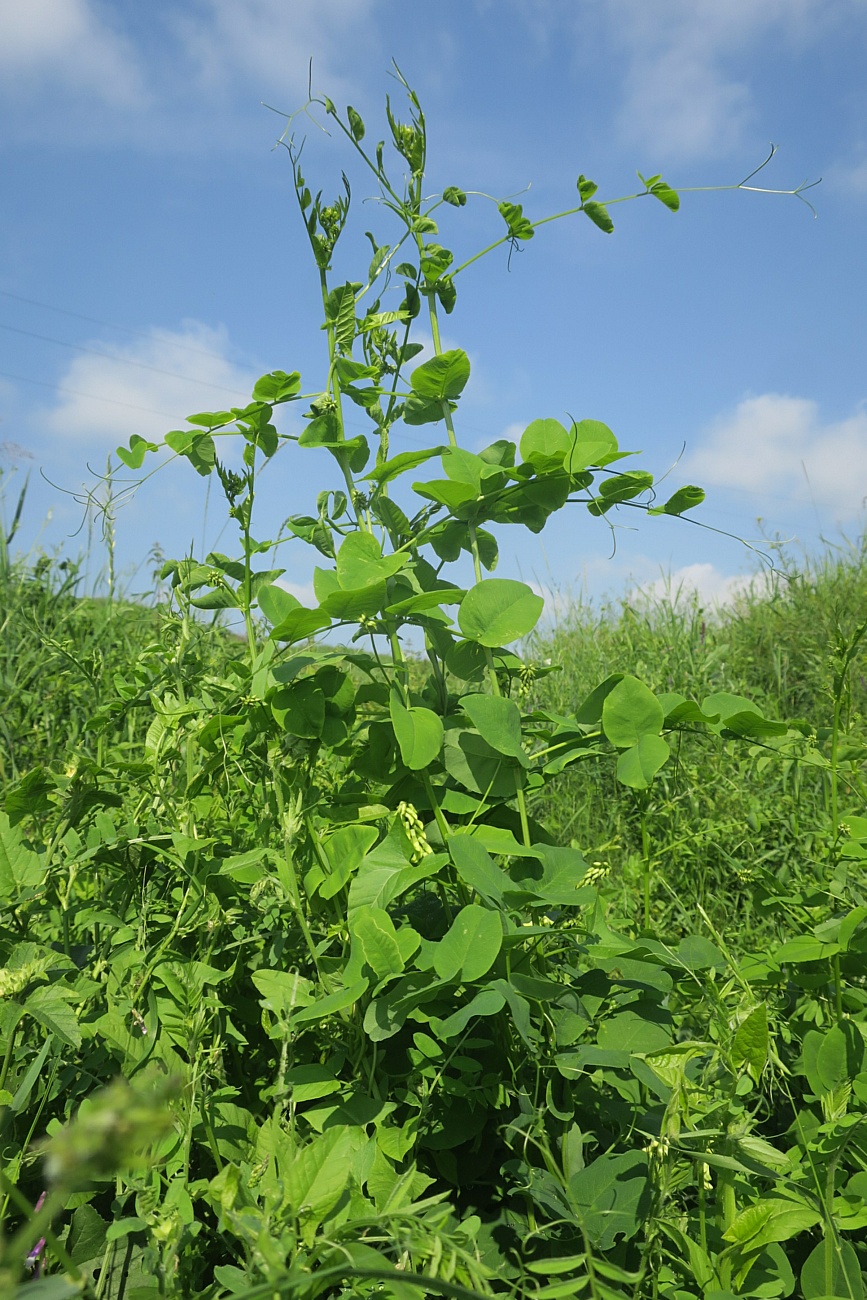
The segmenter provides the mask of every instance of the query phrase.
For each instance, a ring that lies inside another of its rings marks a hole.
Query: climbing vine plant
[[[220,484],[238,533],[238,552],[166,563],[174,606],[161,643],[143,655],[89,725],[100,736],[133,708],[151,711],[143,743],[18,786],[1,825],[0,894],[18,921],[5,942],[6,1052],[0,1086],[13,1140],[2,1186],[18,1225],[1,1256],[8,1280],[46,1251],[73,1294],[226,1296],[509,1293],[539,1297],[791,1295],[797,1273],[804,1296],[860,1296],[859,1256],[841,1234],[866,1222],[863,999],[855,995],[867,907],[828,910],[821,929],[750,962],[737,959],[717,933],[656,933],[650,792],[684,733],[825,764],[811,739],[736,695],[657,695],[631,674],[612,674],[562,715],[537,705],[533,683],[557,665],[535,663],[521,649],[541,617],[544,600],[525,583],[495,575],[500,528],[542,530],[554,512],[580,508],[603,520],[622,508],[676,516],[701,505],[702,489],[686,484],[663,500],[600,419],[535,418],[520,435],[473,453],[459,443],[461,401],[472,374],[466,351],[443,347],[439,315],[453,313],[478,257],[527,244],[551,220],[583,222],[588,233],[612,233],[612,206],[582,174],[569,210],[536,220],[510,199],[496,204],[497,233],[487,247],[457,263],[441,229],[471,201],[457,186],[426,194],[427,129],[417,96],[403,80],[406,121],[386,102],[388,139],[370,145],[362,117],[323,98],[308,103],[345,142],[396,234],[370,240],[370,261],[357,280],[334,280],[335,253],[354,215],[349,179],[330,202],[307,183],[294,118],[285,136],[303,232],[320,288],[326,353],[321,388],[305,393],[297,371],[263,375],[246,407],[195,414],[162,445]],[[634,915],[615,916],[604,868],[545,832],[544,791],[574,763],[608,763],[636,806],[645,850],[644,894]],[[320,456],[324,483],[310,514],[289,516],[282,530],[318,552],[310,608],[286,591],[255,511],[258,472],[284,447],[284,456]],[[238,612],[247,640],[218,670],[197,655],[197,609]],[[51,1114],[44,1173],[32,1172],[30,1109]],[[635,193],[677,213],[680,194],[655,174]],[[777,1146],[754,1130],[768,1107],[783,1117],[790,1137]],[[391,434],[401,426],[430,431],[430,446],[395,453]],[[136,436],[117,455],[134,471],[160,446]],[[274,411],[300,404],[304,432],[280,433]],[[846,823],[850,858],[867,842],[867,821]],[[815,1005],[803,1043],[783,1026]],[[369,434],[348,435],[350,407],[369,420]],[[243,446],[238,470],[220,450],[228,438]],[[76,1103],[118,1072],[127,1080]]]

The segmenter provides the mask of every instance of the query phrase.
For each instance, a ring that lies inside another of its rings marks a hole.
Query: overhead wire
[[[138,337],[152,339],[154,332],[121,325],[52,305],[4,290],[0,290],[0,296],[18,302],[45,310]],[[186,344],[174,343],[174,347],[178,350],[219,360],[225,360],[223,354]]]
[[[129,409],[157,415],[173,420],[178,418],[176,414],[138,405],[83,392],[79,390],[74,390],[67,387],[6,372],[0,371],[0,377],[87,399],[119,406]]]
[[[239,391],[206,380],[198,379],[144,363],[86,346],[47,336],[20,328],[0,323],[0,329],[39,341],[53,344],[106,359],[120,365],[128,366],[206,387],[235,396],[247,397]]]
[[[120,365],[130,366],[248,399],[248,394],[203,380],[173,372],[96,349],[28,331],[18,327],[0,324],[0,329],[27,337],[97,356]],[[4,290],[0,290],[1,297],[138,337],[154,340],[151,332],[125,326],[49,304]],[[96,401],[160,416],[173,421],[181,418],[177,414],[103,397],[62,386],[0,371],[1,377]],[[222,354],[171,341],[174,349],[226,362],[226,357]],[[410,432],[403,428],[394,428],[390,436],[416,442],[425,442],[423,435]],[[749,495],[768,499],[789,500],[788,496],[771,494],[748,489],[739,489]],[[465,423],[463,428],[491,438],[490,431]],[[367,431],[367,427],[356,421],[346,420],[346,426]],[[731,512],[718,512],[735,517]]]

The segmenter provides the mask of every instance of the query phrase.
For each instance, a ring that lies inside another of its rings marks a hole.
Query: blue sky
[[[504,249],[465,273],[445,339],[469,353],[474,374],[461,406],[460,437],[474,450],[543,416],[602,419],[658,475],[673,467],[667,483],[699,482],[709,492],[700,520],[754,542],[784,538],[793,553],[862,529],[867,482],[867,279],[864,254],[867,205],[867,11],[862,0],[443,0],[436,6],[393,0],[158,0],[0,0],[0,144],[4,181],[0,195],[0,464],[6,471],[6,514],[29,468],[31,487],[21,544],[78,551],[86,538],[73,492],[134,432],[156,439],[191,412],[242,403],[257,375],[274,368],[301,371],[308,392],[325,382],[316,279],[294,202],[288,157],[273,147],[283,123],[262,101],[289,112],[304,102],[311,57],[316,90],[359,109],[375,139],[385,135],[384,94],[401,94],[388,72],[394,57],[421,97],[430,132],[430,192],[449,184],[520,200],[534,218],[574,205],[577,173],[594,177],[604,198],[632,192],[637,168],[680,187],[734,183],[760,163],[773,140],[780,152],[754,183],[784,190],[823,176],[809,195],[820,216],[794,199],[752,193],[686,194],[677,216],[650,200],[613,208],[616,232],[604,236],[583,217],[548,226],[508,264]],[[575,506],[536,538],[503,531],[500,571],[561,591],[600,594],[652,582],[665,570],[710,597],[725,595],[756,562],[743,545],[676,520],[621,518],[614,558],[610,532]],[[117,516],[117,557],[134,591],[146,588],[151,547],[173,556],[217,545],[222,514],[184,463],[157,474]],[[276,531],[286,514],[308,510],[334,474],[328,456],[291,448],[279,456],[263,487],[258,535]],[[461,260],[501,232],[494,205],[479,199],[455,215],[442,237]],[[329,194],[352,159],[338,141],[309,128],[304,162],[309,181]],[[316,556],[297,542],[283,551],[287,582],[303,597]],[[355,172],[356,247],[367,266],[363,231],[378,219]],[[394,439],[400,449],[441,440],[429,425]]]

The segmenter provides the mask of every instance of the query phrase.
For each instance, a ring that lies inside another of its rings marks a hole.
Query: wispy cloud
[[[641,584],[630,592],[628,599],[632,602],[679,607],[691,605],[694,600],[706,608],[723,609],[733,604],[740,598],[750,594],[761,595],[768,591],[772,581],[771,576],[763,572],[751,575],[726,575],[711,563],[694,563]]]
[[[867,194],[867,157],[863,157],[855,161],[847,160],[840,161],[834,164],[825,171],[824,179],[829,187],[845,194],[863,195]]]
[[[867,406],[860,406],[851,416],[839,421],[823,421],[816,402],[806,398],[770,393],[747,398],[712,426],[701,444],[687,459],[684,471],[699,484],[788,496],[793,502],[813,503],[837,523],[862,513],[867,495]]]
[[[105,355],[84,355],[74,360],[57,383],[62,391],[55,406],[35,418],[47,432],[61,438],[103,447],[127,442],[133,433],[155,441],[161,439],[169,428],[182,426],[189,413],[244,404],[258,375],[230,359],[230,343],[225,329],[213,329],[195,321],[185,321],[178,330],[154,329],[146,339],[131,345],[119,346],[98,341],[92,344],[94,351]]]
[[[362,101],[365,77],[354,75],[379,54],[378,29],[373,20],[378,0],[191,0],[180,6],[157,0],[139,14],[107,0],[0,0],[0,93],[28,105],[7,128],[6,139],[62,139],[64,135],[105,145],[127,140],[144,147],[175,151],[196,148],[211,140],[225,150],[240,136],[244,110],[256,110],[263,99],[281,110],[294,111],[306,98],[309,65],[312,59],[314,91],[326,85],[333,98]]]
[[[308,81],[308,67],[312,58],[316,85],[327,81],[332,97],[351,93],[352,78],[347,75],[347,68],[371,41],[370,20],[376,0],[294,0],[290,5],[284,0],[200,0],[174,16],[171,24],[188,55],[197,64],[202,84],[212,90],[229,79],[255,77],[258,84],[272,92],[283,92],[291,96],[290,109],[303,100]]]
[[[61,85],[88,100],[125,108],[140,106],[145,91],[139,62],[131,41],[117,27],[105,9],[90,0],[0,0],[0,71],[5,94],[19,97],[22,90],[41,91]]]
[[[772,35],[777,39],[793,39],[804,33],[813,17],[828,11],[816,0],[663,0],[608,0],[607,11],[616,42],[628,57],[619,120],[621,133],[633,144],[645,145],[656,157],[680,159],[728,152],[740,142],[743,131],[754,115],[751,89],[743,74],[744,56],[756,42]]]

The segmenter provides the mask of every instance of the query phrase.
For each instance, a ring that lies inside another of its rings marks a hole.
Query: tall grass
[[[815,730],[819,748],[829,751],[835,688],[841,693],[841,742],[855,760],[841,794],[844,812],[864,813],[857,775],[867,699],[867,669],[862,643],[842,673],[843,656],[867,610],[867,538],[828,550],[798,566],[785,557],[775,582],[748,586],[727,609],[705,608],[695,594],[678,593],[674,599],[625,598],[601,608],[575,602],[562,613],[554,630],[534,642],[534,656],[564,665],[562,670],[538,681],[535,698],[540,705],[568,713],[609,673],[633,673],[658,692],[677,691],[698,701],[723,690],[754,700],[768,717],[801,722],[805,730]],[[763,763],[761,753],[714,745],[697,737],[684,740],[675,759],[658,778],[647,807],[617,784],[611,772],[592,765],[573,767],[546,800],[545,821],[560,842],[572,842],[611,869],[625,891],[637,890],[643,857],[641,813],[652,813],[658,908],[676,918],[681,897],[698,900],[716,919],[754,924],[755,881],[764,874],[785,885],[811,873],[829,822],[831,791],[826,773],[792,764]]]
[[[93,555],[74,558],[35,552],[28,555],[14,554],[13,546],[26,496],[26,481],[3,523],[3,482],[0,476],[0,788],[15,782],[38,766],[62,768],[72,757],[98,764],[106,745],[117,742],[132,745],[142,737],[150,718],[148,692],[165,667],[182,632],[180,621],[152,596],[136,599],[117,591],[113,565],[113,537],[108,538],[106,564],[87,589],[87,575]],[[215,664],[232,652],[233,642],[217,627],[199,623],[187,627],[185,654]],[[93,720],[106,708],[114,719],[113,729],[94,738]]]

